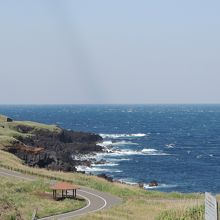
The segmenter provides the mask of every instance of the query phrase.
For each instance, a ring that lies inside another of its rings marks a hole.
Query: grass
[[[61,129],[55,125],[48,125],[35,122],[27,121],[17,121],[7,122],[7,117],[2,115],[0,115],[0,149],[6,149],[6,148],[11,146],[16,142],[21,142],[18,140],[24,140],[22,139],[27,138],[34,135],[38,132],[40,131],[44,131],[54,133],[60,133]],[[23,132],[20,127],[24,127],[27,128],[28,132],[26,133]]]
[[[193,207],[197,204],[197,200],[193,199],[182,199],[180,200],[176,199],[172,200],[160,198],[161,199],[156,200],[150,197],[145,196],[145,198],[140,198],[136,196],[132,196],[132,197],[126,199],[126,200],[123,204],[113,208],[104,212],[100,212],[88,215],[88,216],[81,217],[80,220],[84,220],[88,219],[93,220],[103,220],[101,219],[110,220],[145,220],[152,220],[157,219],[160,214],[164,212],[164,210],[168,210],[172,209],[177,210],[181,207]],[[160,218],[160,220],[164,219]]]
[[[47,216],[66,212],[78,209],[85,206],[86,202],[83,200],[76,200],[66,199],[62,201],[56,201],[52,199],[52,194],[49,188],[49,182],[41,179],[31,182],[27,182],[15,179],[16,178],[1,177],[0,184],[0,193],[1,197],[0,202],[0,219],[9,219],[14,217],[16,220],[16,216],[20,216],[23,219],[31,219],[32,214],[35,209],[38,209],[37,214],[38,218]]]
[[[205,218],[204,214],[205,210],[204,209],[204,205],[200,205],[192,208],[183,208],[176,210],[165,211],[160,214],[157,219],[158,220],[188,220],[203,219]]]
[[[17,140],[15,138],[3,135],[0,135],[0,149],[5,149],[6,146],[14,145],[12,144],[15,143]]]
[[[0,150],[0,166],[25,173],[39,176],[40,178],[44,177],[50,179],[55,179],[61,181],[68,181],[78,185],[90,187],[105,192],[107,192],[120,197],[123,201],[121,204],[110,209],[91,214],[79,219],[84,220],[89,219],[93,220],[100,219],[116,220],[135,219],[139,220],[152,219],[157,219],[162,220],[166,215],[171,216],[180,215],[184,216],[186,211],[191,208],[195,208],[203,205],[204,195],[195,193],[188,194],[184,194],[176,192],[170,193],[164,193],[157,191],[150,191],[144,190],[138,187],[130,186],[123,184],[115,183],[111,183],[103,179],[93,176],[86,175],[78,173],[68,173],[35,168],[24,165],[20,159],[9,153]],[[172,213],[172,211],[176,211],[176,213]]]
[[[54,125],[48,125],[32,122],[24,121],[20,122],[20,121],[7,122],[6,117],[0,115],[0,166],[9,169],[37,176],[40,178],[52,179],[71,182],[78,185],[89,187],[118,196],[123,200],[122,204],[107,210],[91,214],[79,219],[84,220],[88,219],[95,220],[100,219],[117,220],[134,219],[141,220],[152,219],[163,220],[180,219],[184,220],[195,219],[203,219],[204,209],[202,206],[204,202],[204,194],[198,194],[194,193],[188,194],[184,194],[176,192],[170,193],[164,193],[157,191],[147,191],[137,187],[116,183],[111,183],[103,179],[93,176],[86,175],[78,173],[69,173],[45,170],[26,166],[20,159],[13,155],[4,151],[4,149],[20,139],[27,137],[28,135],[32,135],[41,130],[58,133],[62,130]],[[22,194],[16,194],[14,199],[9,197],[5,204],[12,204],[11,207],[17,207],[21,214],[26,217],[30,215],[26,209],[33,210],[33,207],[25,208],[27,205],[22,206],[19,195]],[[56,207],[55,205],[48,209],[49,205],[39,209],[39,215],[45,215],[58,211],[67,211],[70,207],[69,201],[65,201],[61,207]],[[37,182],[33,184],[34,190],[47,191],[48,189],[44,182]],[[36,199],[36,195],[27,190],[32,186],[25,185],[24,187],[27,191],[21,192],[34,200]],[[12,209],[13,214],[7,218],[18,218],[16,209]],[[48,203],[45,200],[40,202],[36,201],[36,207]],[[19,127],[24,126],[28,128],[28,133],[24,133]],[[7,194],[11,195],[9,190],[4,196],[7,198]]]
[[[17,130],[17,126],[25,126],[31,128],[31,130],[46,130],[52,132],[60,132],[61,130],[60,128],[55,125],[49,125],[41,123],[30,121],[17,121],[13,120],[10,122],[7,121],[8,116],[0,115],[0,126],[4,126],[13,130]]]
[[[40,123],[29,121],[12,121],[14,122],[10,122],[6,123],[8,124],[10,129],[14,129],[16,130],[19,125],[21,125],[31,128],[31,132],[29,133],[34,133],[36,131],[45,130],[43,131],[48,131],[53,133],[56,132],[54,133],[58,133],[62,130],[60,128],[55,125],[48,125]]]
[[[101,178],[94,176],[86,175],[78,173],[72,173],[57,171],[50,171],[45,169],[35,168],[24,165],[22,161],[14,155],[4,151],[0,150],[0,166],[13,170],[18,171],[29,174],[36,175],[40,177],[47,177],[45,178],[67,181],[72,182],[78,185],[90,187],[104,192],[108,192],[114,195],[118,196],[122,198],[126,198],[134,195],[137,196],[149,196],[152,198],[162,198],[161,197],[168,199],[184,199],[188,198],[189,199],[193,198],[202,197],[198,194],[182,194],[177,192],[169,193],[164,193],[157,191],[149,191],[141,189],[142,188],[127,185],[118,183],[112,183],[105,180]]]

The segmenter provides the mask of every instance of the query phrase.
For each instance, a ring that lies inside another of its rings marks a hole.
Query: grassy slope
[[[1,177],[0,184],[0,193],[1,197],[0,201],[1,207],[5,207],[3,206],[7,204],[12,208],[9,210],[4,210],[6,211],[0,209],[1,214],[0,219],[11,219],[15,216],[16,212],[21,214],[22,219],[31,219],[32,214],[35,209],[38,208],[37,213],[38,217],[44,217],[50,215],[66,212],[83,207],[85,205],[85,201],[66,199],[63,201],[54,201],[52,198],[52,194],[49,188],[49,181],[40,180],[32,182],[27,182],[19,180],[12,178]]]
[[[26,173],[33,174],[43,177],[51,178],[65,181],[69,181],[79,185],[86,186],[90,187],[116,195],[123,199],[123,203],[120,205],[108,210],[95,213],[85,217],[81,217],[81,219],[116,219],[121,219],[119,220],[128,219],[166,219],[173,219],[171,218],[164,218],[164,216],[168,216],[174,215],[171,211],[176,211],[175,215],[183,216],[187,209],[188,208],[198,206],[203,203],[204,195],[196,194],[167,193],[165,193],[154,191],[148,191],[135,187],[117,183],[110,183],[103,179],[94,176],[90,176],[77,173],[66,173],[62,172],[50,171],[44,169],[40,169],[28,167],[22,164],[22,161],[13,155],[3,151],[0,151],[0,166],[1,166]],[[168,214],[163,212],[168,211]],[[157,217],[161,215],[161,218]]]
[[[31,136],[38,131],[42,130],[50,132],[58,133],[61,132],[61,129],[55,125],[48,125],[35,122],[27,121],[17,121],[7,122],[7,117],[5,116],[0,115],[0,149],[5,149],[9,146],[11,146],[16,142],[18,142],[19,137],[25,138],[26,137]],[[31,129],[30,130],[28,133],[23,133],[19,130],[18,126],[24,126]]]
[[[39,176],[73,182],[76,184],[93,188],[103,191],[108,192],[123,198],[123,204],[106,211],[105,212],[95,213],[89,216],[89,219],[155,219],[155,218],[162,219],[175,219],[176,215],[178,219],[186,213],[191,212],[188,208],[198,206],[203,203],[204,195],[194,194],[167,193],[163,193],[155,191],[148,191],[135,187],[114,183],[110,183],[104,180],[94,176],[89,176],[76,173],[72,173],[54,172],[43,169],[39,169],[28,167],[22,164],[22,161],[13,155],[0,150],[0,166],[1,166],[26,173],[34,174]],[[0,149],[5,149],[5,147],[9,146],[20,136],[33,135],[34,131],[45,129],[51,132],[60,132],[60,128],[54,125],[48,125],[32,122],[18,121],[6,122],[6,118],[0,116]],[[22,133],[17,129],[19,125],[24,125],[30,127],[32,130],[27,134]],[[197,214],[201,208],[198,208],[196,212]],[[87,217],[82,217],[82,219],[88,219]],[[182,218],[186,220],[191,218]],[[1,128],[2,125],[5,128]]]

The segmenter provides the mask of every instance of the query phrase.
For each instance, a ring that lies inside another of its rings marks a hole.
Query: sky
[[[141,104],[220,103],[220,0],[215,0],[131,0],[113,0],[109,1],[97,0],[8,0],[0,0],[0,104]]]

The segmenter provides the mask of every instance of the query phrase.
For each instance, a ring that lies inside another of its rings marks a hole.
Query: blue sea
[[[33,105],[7,106],[0,106],[0,114],[5,114],[17,120],[30,120],[50,124],[56,124],[61,127],[74,130],[94,132],[100,134],[104,139],[103,145],[109,153],[99,154],[95,157],[107,160],[107,164],[97,165],[89,168],[81,167],[83,169],[94,174],[105,173],[111,176],[115,179],[129,183],[145,183],[145,188],[149,188],[147,184],[153,180],[158,181],[159,186],[150,190],[189,192],[203,192],[207,191],[215,193],[220,193],[220,105],[49,105],[37,106]]]

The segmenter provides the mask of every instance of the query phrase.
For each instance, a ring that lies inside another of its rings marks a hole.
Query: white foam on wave
[[[101,152],[93,154],[87,155],[83,155],[79,156],[79,158],[74,157],[73,159],[86,160],[95,160],[97,161],[104,160],[106,161],[102,164],[92,164],[92,167],[91,167],[86,170],[84,169],[86,168],[79,167],[80,170],[78,171],[92,171],[91,168],[96,167],[111,167],[120,165],[118,163],[122,161],[128,161],[133,159],[129,157],[134,155],[139,156],[164,156],[171,155],[151,148],[146,148],[142,150],[121,149],[111,149],[106,148],[104,152]],[[106,171],[104,170],[99,170],[102,171]]]
[[[106,162],[108,163],[98,164],[92,164],[92,166],[97,167],[108,167],[117,166],[120,164],[116,163],[112,163]]]
[[[149,149],[143,149],[141,152],[146,155],[155,156],[164,156],[171,155],[157,150],[156,149],[152,149],[148,148]]]
[[[108,161],[115,162],[125,161],[129,161],[132,159],[126,158],[108,158]]]
[[[149,186],[148,184],[144,184],[143,188],[146,189],[153,189],[168,188],[174,188],[178,186],[176,185],[175,185],[169,184],[171,185],[167,184],[160,184],[157,186]]]
[[[105,139],[108,138],[116,139],[121,138],[133,138],[137,137],[136,138],[140,137],[144,137],[147,135],[142,133],[138,133],[136,134],[100,134],[101,137]]]
[[[98,168],[94,167],[80,166],[78,166],[76,167],[77,171],[94,172],[106,172],[110,170],[108,169]]]
[[[112,146],[113,142],[112,144],[112,141],[104,141],[96,144],[99,146],[104,147]]]
[[[127,156],[138,155],[155,156],[166,156],[171,155],[166,153],[159,151],[155,149],[151,149],[147,148],[149,149],[144,149],[140,151],[140,150],[122,149],[106,149],[105,152],[99,153],[96,154],[96,159],[106,159],[106,157],[110,157]],[[128,159],[124,159],[125,160],[127,160]],[[123,158],[121,159],[122,160],[123,160]]]
[[[76,167],[77,171],[83,171],[87,173],[98,173],[96,172],[101,173],[102,171],[102,173],[106,172],[110,172],[111,173],[115,172],[119,173],[117,172],[122,172],[121,170],[113,169],[102,168],[96,167],[79,166]]]
[[[146,148],[148,149],[143,149],[142,152],[144,153],[148,153],[157,152],[157,150],[156,149]]]
[[[175,144],[171,144],[173,143],[169,144],[164,145],[168,148],[174,148],[175,146]]]
[[[97,143],[97,145],[103,147],[118,146],[134,145],[139,145],[136,143],[134,143],[130,141],[123,141],[125,140],[116,142],[108,141],[102,141],[104,142]]]
[[[125,149],[123,150],[115,150],[110,153],[109,152],[109,156],[122,156],[137,155],[142,155],[142,152],[133,150]]]
[[[126,149],[122,149],[124,150],[115,150],[108,154],[110,156],[123,156],[138,155],[155,156],[162,156],[171,155],[169,154],[155,150],[156,149],[143,149],[142,151],[134,150]]]
[[[131,145],[139,145],[136,143],[134,143],[130,141],[121,141],[117,142],[113,142],[112,145],[114,146],[118,146]]]

